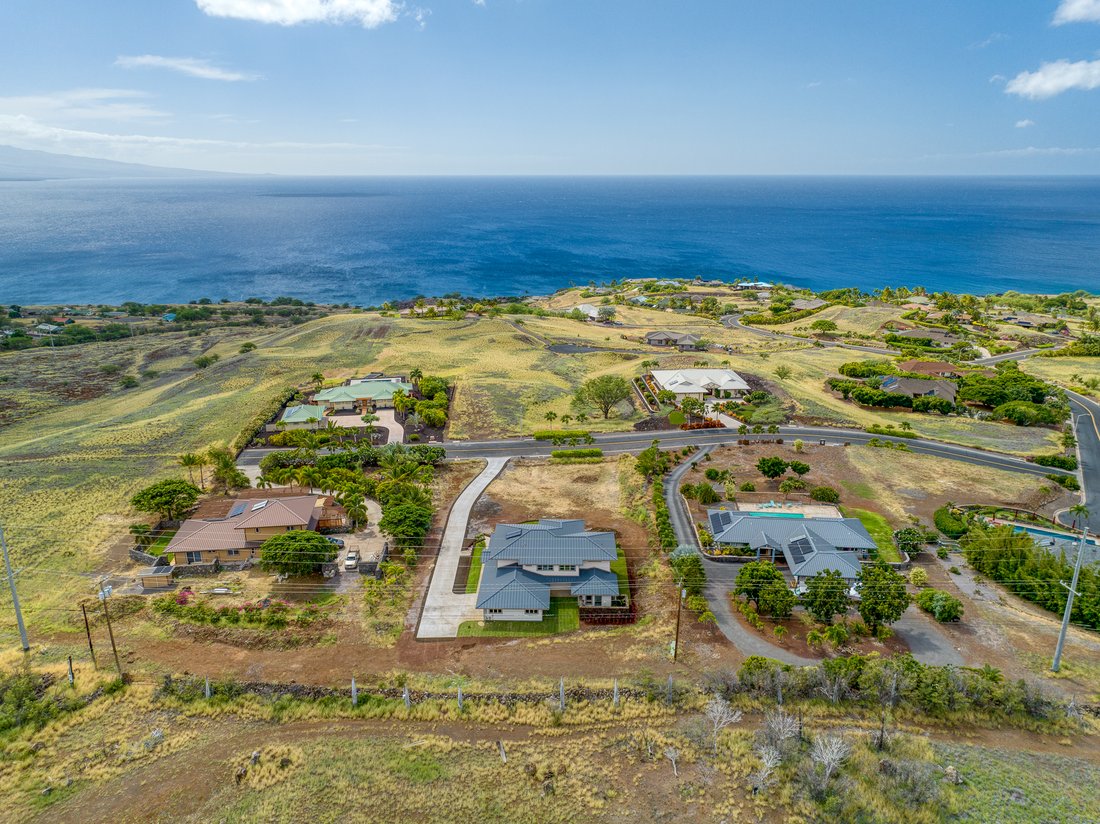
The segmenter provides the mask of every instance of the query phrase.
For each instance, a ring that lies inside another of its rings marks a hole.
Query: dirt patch
[[[824,629],[821,625],[803,620],[805,613],[797,613],[790,618],[778,620],[761,616],[765,629],[762,631],[752,626],[740,612],[735,602],[733,615],[748,633],[758,633],[763,638],[791,653],[807,659],[874,653],[885,656],[910,652],[908,644],[896,635],[882,641],[872,638],[861,638],[851,635],[848,641],[838,647],[827,643],[819,646],[808,643],[807,636],[810,631]],[[775,636],[774,629],[780,625],[786,630],[781,641]],[[858,619],[858,615],[847,616]]]

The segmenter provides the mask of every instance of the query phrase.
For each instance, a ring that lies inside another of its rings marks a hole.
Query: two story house
[[[482,610],[484,621],[541,621],[553,597],[576,597],[581,607],[627,607],[626,593],[620,591],[618,576],[610,569],[618,553],[614,533],[587,531],[583,520],[542,519],[535,523],[519,524],[498,524],[482,553],[482,569],[475,608]]]

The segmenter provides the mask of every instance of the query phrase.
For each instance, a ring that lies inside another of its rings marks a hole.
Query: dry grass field
[[[1029,373],[1072,389],[1087,396],[1100,397],[1100,389],[1089,388],[1083,381],[1094,379],[1100,380],[1100,359],[1080,357],[1033,357],[1022,362],[1021,369]]]

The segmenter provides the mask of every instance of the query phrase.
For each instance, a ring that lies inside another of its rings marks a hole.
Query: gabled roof
[[[230,515],[230,520],[234,522],[237,529],[251,529],[276,526],[306,526],[310,524],[319,496],[309,495],[284,498],[272,498],[248,503],[246,509],[237,516]]]
[[[931,395],[945,399],[953,403],[957,394],[957,386],[953,381],[889,376],[882,381],[881,388],[885,391],[912,396]]]
[[[304,423],[308,422],[310,418],[320,421],[324,419],[324,407],[313,404],[305,404],[294,406],[288,406],[281,417],[281,420],[288,423]]]
[[[476,609],[538,609],[545,610],[549,608],[551,586],[569,584],[571,596],[593,595],[614,596],[620,594],[618,578],[615,573],[599,569],[584,569],[576,576],[549,576],[528,572],[517,566],[510,564],[502,566],[495,561],[489,561],[483,565],[476,604]]]
[[[303,496],[237,501],[224,518],[186,519],[166,548],[167,553],[190,551],[244,548],[248,543],[244,530],[269,527],[310,527],[315,521],[313,516],[318,496]]]
[[[543,519],[533,524],[498,524],[483,553],[483,561],[491,560],[510,561],[520,564],[581,564],[586,561],[615,561],[617,554],[614,533],[586,531],[584,520],[567,520]]]
[[[647,341],[656,340],[668,340],[679,345],[693,345],[701,339],[697,336],[689,333],[680,333],[662,330],[649,332],[645,336]]]

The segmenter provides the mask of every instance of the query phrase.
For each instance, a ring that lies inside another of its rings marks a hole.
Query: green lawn
[[[847,507],[840,507],[843,516],[857,518],[867,530],[878,546],[878,558],[883,561],[896,563],[901,561],[900,555],[893,541],[893,531],[886,519],[877,513],[862,509]]]
[[[173,537],[177,530],[164,531],[149,547],[144,550],[149,554],[158,557],[162,555]]]
[[[471,564],[467,576],[465,592],[468,594],[475,594],[478,589],[482,566],[481,557],[485,544],[485,539],[479,539],[475,544],[472,551]]]
[[[629,579],[625,554],[622,548],[618,546],[617,551],[617,559],[610,564],[610,570],[617,575],[620,594],[626,595],[628,602],[630,597],[629,584]]]
[[[478,621],[463,622],[459,627],[457,637],[526,637],[551,635],[573,631],[579,628],[579,608],[576,597],[559,597],[551,599],[550,609],[545,613],[542,621],[496,621],[485,623]]]

